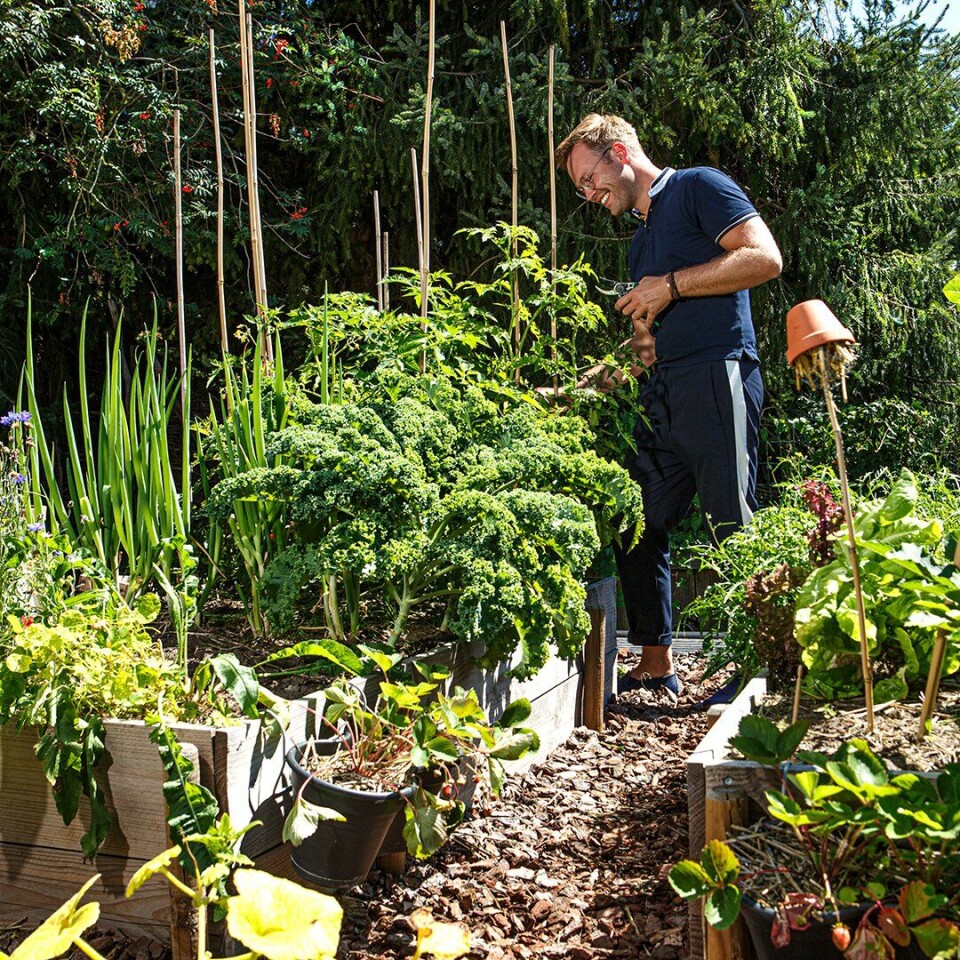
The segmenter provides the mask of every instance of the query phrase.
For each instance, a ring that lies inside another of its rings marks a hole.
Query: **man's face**
[[[598,153],[582,142],[575,145],[568,156],[567,171],[578,193],[589,201],[602,205],[615,216],[627,209],[627,203],[621,195],[624,191],[622,180],[623,164],[617,157],[619,144],[611,144],[605,151]]]

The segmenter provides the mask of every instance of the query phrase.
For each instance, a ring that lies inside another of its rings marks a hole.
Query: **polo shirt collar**
[[[656,197],[663,189],[676,171],[674,168],[668,167],[659,173],[653,182],[648,192],[648,196],[652,199]]]

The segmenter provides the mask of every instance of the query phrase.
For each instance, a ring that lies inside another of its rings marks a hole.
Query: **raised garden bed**
[[[102,874],[90,895],[101,903],[101,923],[131,936],[146,936],[172,945],[174,960],[192,955],[188,906],[163,883],[147,883],[129,900],[123,894],[135,870],[170,845],[162,787],[165,778],[156,746],[148,740],[146,725],[137,721],[106,721],[106,752],[98,774],[112,819],[110,834],[93,863],[83,861],[79,843],[89,815],[85,799],[76,820],[66,827],[55,807],[53,793],[34,754],[36,731],[0,728],[0,922],[40,923],[96,872]],[[246,835],[243,850],[265,869],[286,875],[289,869],[281,843],[284,737],[264,738],[258,721],[246,721],[235,726],[217,729],[199,725],[172,726],[187,756],[193,760],[201,783],[214,793],[221,807],[238,827],[259,819],[264,825]],[[295,701],[288,737],[312,734],[321,698]]]

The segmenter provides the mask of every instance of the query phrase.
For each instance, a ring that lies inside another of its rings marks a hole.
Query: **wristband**
[[[677,287],[675,276],[673,271],[666,273],[665,280],[670,291],[671,301],[678,301],[682,299]]]

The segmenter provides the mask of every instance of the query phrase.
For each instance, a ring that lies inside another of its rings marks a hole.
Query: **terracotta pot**
[[[787,360],[792,365],[799,356],[819,346],[835,342],[855,343],[855,339],[851,332],[843,326],[827,305],[821,300],[808,300],[795,305],[787,314]]]

